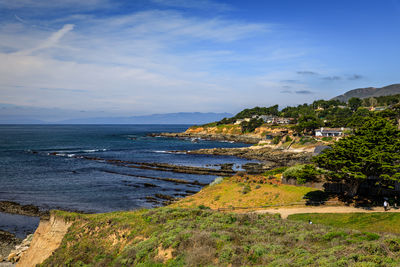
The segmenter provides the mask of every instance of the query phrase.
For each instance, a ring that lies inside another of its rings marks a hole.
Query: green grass
[[[302,221],[306,221],[310,220],[314,223],[332,226],[336,227],[354,229],[362,231],[369,231],[374,232],[389,233],[400,234],[400,213],[392,213],[388,212],[386,213],[347,213],[325,214],[300,214],[290,215],[288,218],[292,220]]]
[[[172,208],[166,207],[134,212],[117,212],[104,214],[86,215],[58,212],[56,216],[65,217],[74,222],[64,238],[60,247],[42,266],[229,266],[248,266],[252,265],[277,266],[400,266],[400,239],[395,236],[373,234],[321,225],[312,225],[299,221],[280,219],[278,215],[256,214],[240,214],[216,212],[205,207],[192,209]]]

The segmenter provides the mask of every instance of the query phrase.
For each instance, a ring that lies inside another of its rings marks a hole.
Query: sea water
[[[169,152],[176,150],[193,150],[203,148],[226,147],[241,147],[247,145],[222,142],[201,140],[195,143],[190,140],[147,136],[149,133],[170,132],[180,132],[186,130],[190,125],[0,125],[0,201],[13,201],[23,204],[32,204],[44,209],[53,209],[74,210],[86,212],[106,212],[118,210],[131,210],[139,208],[148,208],[160,205],[148,201],[146,197],[154,197],[157,193],[166,195],[179,196],[186,192],[195,192],[200,190],[201,186],[141,178],[141,176],[183,179],[208,184],[217,177],[210,175],[198,175],[132,168],[111,164],[106,161],[85,159],[78,156],[151,163],[151,162],[190,166],[207,166],[211,168],[218,168],[217,164],[234,163],[236,168],[250,161],[227,156],[195,155]],[[145,186],[151,183],[156,187]]]

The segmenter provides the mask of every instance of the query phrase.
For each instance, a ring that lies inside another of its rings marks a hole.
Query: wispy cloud
[[[339,76],[329,76],[321,78],[324,80],[333,81],[341,80],[341,77]]]
[[[313,94],[313,92],[309,90],[298,90],[300,91],[295,91],[296,94]]]
[[[163,6],[172,7],[184,8],[197,9],[205,10],[224,11],[228,11],[234,9],[230,5],[223,3],[219,3],[214,1],[206,0],[151,0],[152,2]]]
[[[318,75],[318,73],[313,71],[297,71],[297,74],[302,75]]]
[[[36,51],[37,51],[50,48],[56,45],[64,35],[73,30],[74,26],[73,24],[66,24],[59,30],[52,34],[46,39],[37,46],[32,48],[16,52],[15,55],[28,55]]]
[[[32,8],[42,8],[40,9],[47,8],[45,9],[52,8],[58,8],[56,9],[69,8],[97,8],[100,6],[104,7],[104,6],[109,4],[109,0],[87,0],[83,1],[77,0],[53,0],[49,1],[43,0],[11,0],[13,1],[5,0],[0,0],[0,7],[8,9]]]
[[[359,80],[363,78],[363,76],[358,74],[354,74],[350,76],[349,75],[348,80]]]

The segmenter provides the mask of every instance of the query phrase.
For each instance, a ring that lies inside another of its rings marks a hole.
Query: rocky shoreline
[[[214,134],[192,133],[188,133],[184,132],[182,133],[157,133],[149,134],[149,136],[156,137],[168,137],[172,138],[191,139],[201,139],[217,141],[221,141],[234,142],[250,144],[256,144],[261,141],[266,139],[262,138],[253,136],[238,135],[228,134]]]
[[[253,147],[243,148],[224,148],[202,149],[192,151],[188,151],[185,153],[192,154],[201,154],[216,155],[233,156],[248,159],[254,160],[258,160],[265,163],[270,167],[290,166],[298,164],[308,163],[312,157],[312,153],[308,152],[296,152],[276,149],[266,146],[254,148]]]
[[[22,240],[16,237],[15,235],[5,231],[1,230],[0,231],[0,263],[8,260],[8,256],[10,253],[15,247],[16,246],[21,243]]]
[[[46,218],[48,218],[50,212],[41,210],[36,206],[32,205],[22,205],[18,203],[10,201],[0,201],[0,212],[4,212],[5,213],[21,215],[37,217]]]

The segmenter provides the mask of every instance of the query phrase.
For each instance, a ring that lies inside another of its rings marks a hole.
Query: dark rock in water
[[[144,187],[157,187],[159,186],[149,183],[144,183],[144,185],[143,183]]]
[[[6,213],[23,215],[30,216],[37,216],[44,217],[42,216],[48,217],[48,211],[41,211],[37,206],[31,205],[21,205],[15,202],[7,201],[0,201],[0,212],[4,212]]]
[[[185,190],[185,191],[186,193],[191,194],[195,194],[199,191]]]
[[[224,171],[228,171],[232,172],[233,170],[233,168],[234,164],[232,163],[226,163],[224,164],[219,164],[220,168],[220,170]]]
[[[186,197],[187,195],[188,194],[180,193],[177,193],[173,194],[174,196],[179,197]]]
[[[6,259],[11,251],[17,244],[21,243],[22,239],[17,238],[16,236],[12,234],[5,231],[0,230],[0,259],[3,258],[5,258]],[[1,263],[1,259],[0,261]]]
[[[161,199],[170,200],[168,201],[173,201],[177,200],[176,198],[168,195],[159,194],[155,194],[156,197]]]
[[[145,198],[147,201],[148,202],[158,204],[160,204],[160,201],[154,197],[150,196],[146,196]]]

